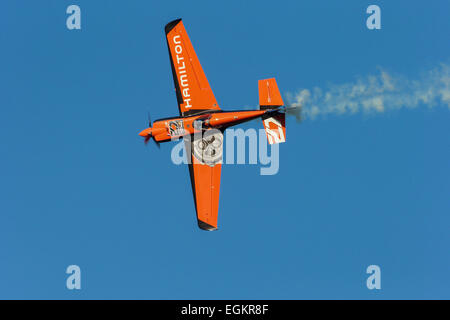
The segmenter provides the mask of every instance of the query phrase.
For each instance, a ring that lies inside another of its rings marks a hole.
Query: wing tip
[[[200,229],[208,231],[214,231],[218,229],[218,228],[208,224],[203,221],[199,220],[198,221],[198,225]]]
[[[179,19],[176,19],[172,21],[167,24],[166,23],[165,29],[165,33],[167,34],[181,21],[183,20],[181,18],[177,18]]]

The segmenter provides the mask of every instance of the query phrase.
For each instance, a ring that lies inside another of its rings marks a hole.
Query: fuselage
[[[221,111],[217,112],[214,111],[185,117],[179,117],[160,119],[155,121],[152,126],[140,132],[139,135],[144,137],[151,136],[156,142],[164,142],[179,138],[188,135],[194,134],[210,128],[222,129],[260,117],[273,110],[255,110],[251,111],[241,111],[225,112]]]

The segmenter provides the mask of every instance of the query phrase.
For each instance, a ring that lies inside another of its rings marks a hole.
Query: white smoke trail
[[[366,113],[383,113],[391,110],[403,108],[415,108],[419,106],[423,106],[431,108],[438,105],[446,105],[450,110],[450,66],[446,64],[440,64],[439,66],[424,73],[416,79],[409,79],[400,75],[393,75],[380,69],[380,74],[357,78],[354,82],[339,84],[332,84],[323,89],[316,87],[311,90],[301,89],[295,94],[290,93],[286,94],[288,109],[288,114],[294,115],[298,121],[305,119],[312,119],[330,114],[355,114],[359,112]]]

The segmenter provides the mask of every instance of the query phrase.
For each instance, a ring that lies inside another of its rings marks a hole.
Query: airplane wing
[[[220,181],[223,147],[223,133],[217,130],[207,130],[202,137],[192,139],[186,139],[185,142],[187,153],[191,153],[191,162],[189,165],[189,169],[194,200],[196,209],[198,226],[202,229],[211,231],[217,229],[220,186]]]
[[[167,24],[165,28],[166,38],[168,46],[171,63],[172,71],[180,114],[183,116],[188,116],[203,112],[206,110],[220,110],[211,88],[188,36],[188,35],[180,18]]]

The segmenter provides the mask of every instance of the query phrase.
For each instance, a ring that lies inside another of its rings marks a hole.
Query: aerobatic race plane
[[[139,135],[145,137],[146,144],[152,137],[157,144],[182,138],[185,142],[186,154],[190,154],[189,169],[197,217],[198,225],[203,230],[216,230],[217,226],[223,145],[223,132],[227,128],[261,116],[269,144],[285,142],[286,137],[285,124],[285,113],[286,109],[274,78],[258,80],[260,110],[250,111],[221,111],[189,38],[181,19],[176,19],[165,26],[166,37],[180,116],[157,120],[153,122],[149,121],[149,128],[143,130]]]

